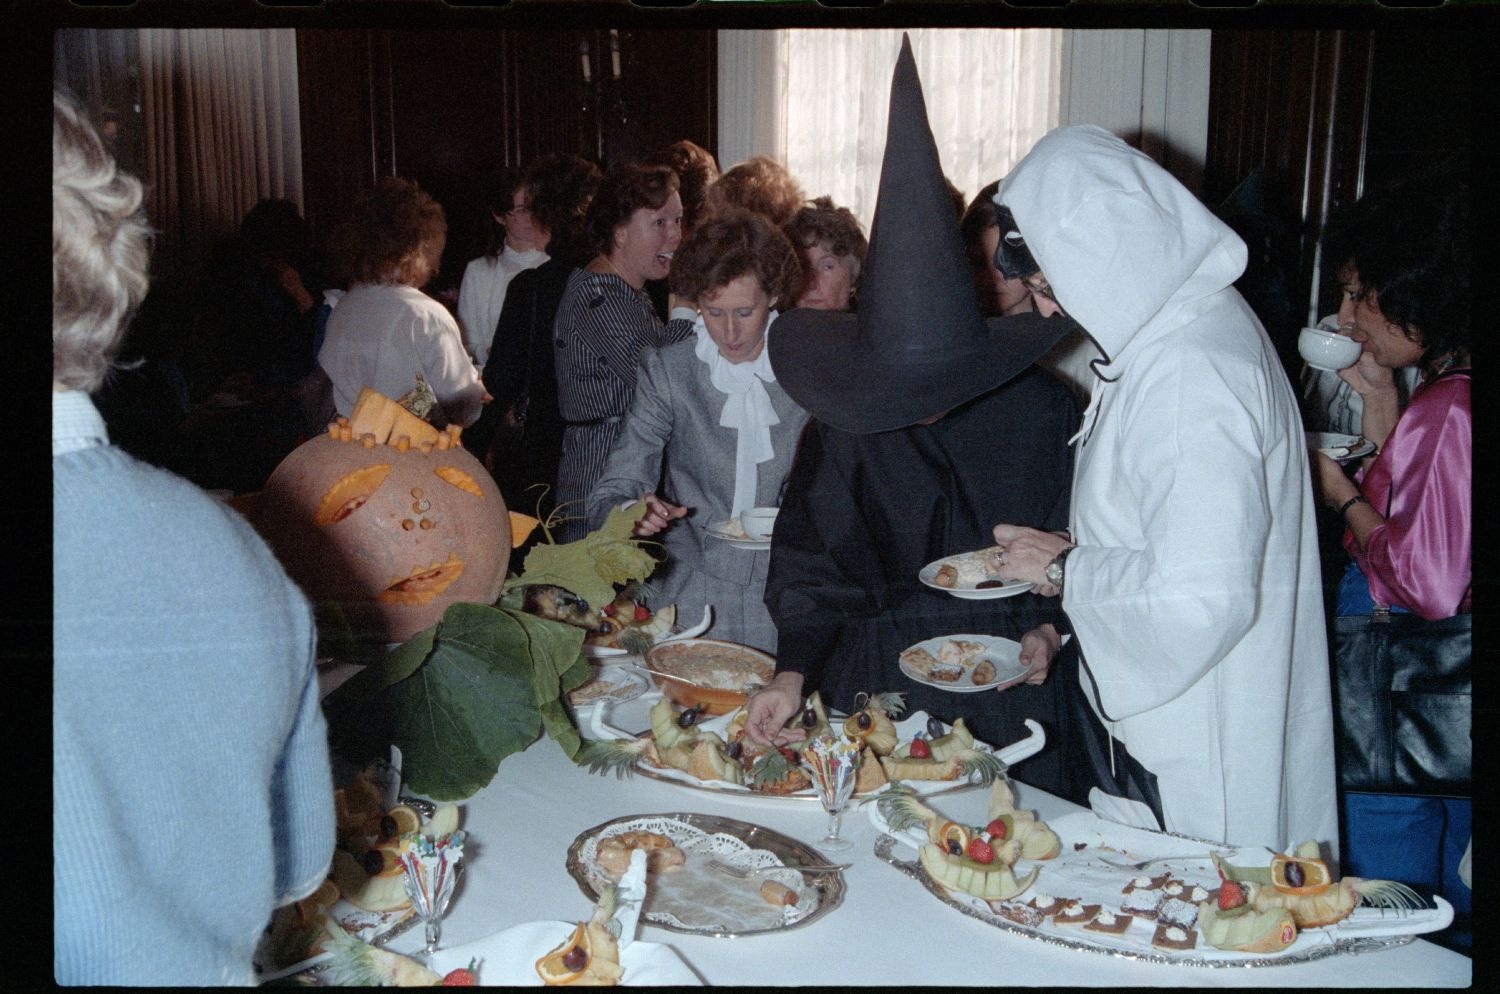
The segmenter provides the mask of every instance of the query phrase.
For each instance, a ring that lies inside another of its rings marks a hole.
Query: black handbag
[[[1472,780],[1471,702],[1472,637],[1471,613],[1430,622],[1416,615],[1378,610],[1369,615],[1338,616],[1334,624],[1334,688],[1339,777],[1345,790],[1468,797]]]

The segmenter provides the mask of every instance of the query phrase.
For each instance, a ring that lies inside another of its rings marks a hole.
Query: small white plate
[[[963,672],[956,680],[949,682],[925,677],[902,660],[900,667],[903,673],[914,681],[942,690],[959,693],[969,693],[989,690],[1025,674],[1028,668],[1019,662],[1020,643],[1002,637],[968,634],[933,637],[908,648],[924,648],[936,658],[942,642],[958,639],[980,643],[986,648],[976,660],[988,659],[996,668],[996,678],[990,682],[975,685],[972,681],[973,664],[966,664]]]
[[[1374,452],[1376,447],[1372,442],[1360,436],[1326,432],[1318,432],[1308,431],[1306,435],[1309,448],[1316,450],[1342,464],[1353,460],[1362,458]]]
[[[746,537],[735,522],[722,522],[706,526],[706,533],[715,538],[726,542],[734,547],[751,551],[765,551],[771,548],[771,540],[759,541]]]
[[[970,586],[946,587],[935,582],[938,571],[944,564],[957,557],[949,556],[935,561],[924,566],[919,573],[919,580],[925,585],[933,589],[944,592],[961,599],[985,600],[1005,598],[1029,592],[1033,589],[1033,585],[1025,581],[1011,581],[996,587],[981,588]]]
[[[568,700],[576,707],[585,707],[606,699],[616,703],[622,703],[634,700],[651,688],[649,678],[643,673],[628,665],[608,665],[597,668],[592,679],[569,693]]]

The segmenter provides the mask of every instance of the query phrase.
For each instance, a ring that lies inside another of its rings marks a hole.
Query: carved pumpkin
[[[491,604],[499,597],[511,548],[510,518],[499,491],[486,469],[461,446],[456,425],[443,432],[409,414],[388,398],[366,388],[350,416],[330,425],[328,433],[298,446],[272,473],[255,508],[255,524],[292,577],[319,607],[339,607],[356,636],[395,644],[436,623],[448,605],[457,601]]]

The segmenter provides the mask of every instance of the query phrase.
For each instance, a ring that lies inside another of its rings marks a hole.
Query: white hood
[[[1094,339],[1109,363],[1117,362],[1131,341],[1147,326],[1176,323],[1171,318],[1182,306],[1231,286],[1244,270],[1248,253],[1242,240],[1164,169],[1105,130],[1092,125],[1058,127],[1040,140],[1004,181],[994,199],[1012,210],[1018,227],[1060,304]]]

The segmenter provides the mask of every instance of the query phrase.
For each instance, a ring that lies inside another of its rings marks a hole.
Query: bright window
[[[909,29],[930,123],[946,176],[969,200],[986,184],[1002,178],[1041,136],[1058,124],[1062,31],[1051,29]],[[777,48],[785,75],[784,160],[810,197],[825,194],[855,212],[868,229],[873,216],[885,140],[891,75],[899,52],[902,29],[825,30],[795,29],[781,32],[786,38]]]

